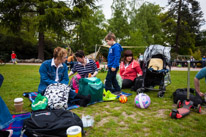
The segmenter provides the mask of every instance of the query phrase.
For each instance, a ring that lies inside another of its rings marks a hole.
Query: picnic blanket
[[[24,95],[22,96],[28,97],[31,102],[33,103],[35,99],[38,94],[38,92],[27,92],[22,94]],[[76,109],[74,108],[78,108],[81,106],[74,104],[68,104],[68,106],[67,110]],[[117,96],[117,100],[120,96],[121,95],[130,96],[133,94],[129,93],[121,92],[121,94]],[[97,103],[99,102],[95,102],[93,103],[87,104],[90,105]]]
[[[6,130],[11,129],[13,130],[13,134],[12,137],[20,137],[21,133],[21,128],[22,130],[24,120],[30,117],[31,113],[29,112],[27,113],[18,114],[14,114],[13,113],[12,118],[16,120],[13,122],[5,128],[2,130]],[[23,137],[28,137],[25,135],[23,135]]]

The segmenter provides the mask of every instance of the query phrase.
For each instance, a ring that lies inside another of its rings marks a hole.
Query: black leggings
[[[122,89],[129,88],[130,88],[134,85],[134,81],[133,81],[129,79],[123,79],[122,85]]]

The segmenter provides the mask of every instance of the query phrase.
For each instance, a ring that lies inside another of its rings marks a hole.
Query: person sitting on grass
[[[43,95],[46,89],[50,84],[59,83],[60,83],[68,85],[69,81],[68,74],[68,69],[66,64],[64,63],[67,59],[67,50],[63,48],[59,47],[57,47],[56,49],[55,47],[53,54],[53,58],[49,60],[44,61],[40,67],[39,71],[40,75],[40,83],[37,91]],[[91,98],[91,96],[90,95],[86,96],[79,95],[74,92],[76,91],[70,90],[69,95],[69,100],[76,99],[82,99],[82,100],[79,105],[84,106],[85,106],[90,102]]]
[[[85,57],[84,52],[82,50],[78,50],[75,54],[76,60],[77,58],[77,63],[75,64],[73,68],[70,72],[69,75],[70,76],[76,73],[77,72],[81,77],[82,78],[90,77],[89,76],[90,73],[91,75],[91,77],[95,77],[98,73],[98,70],[96,65],[94,61]]]
[[[120,75],[122,78],[123,79],[122,88],[129,88],[133,87],[135,82],[135,78],[143,75],[143,73],[141,69],[140,65],[137,61],[133,59],[133,54],[131,50],[126,50],[124,53],[124,60],[125,61],[121,62],[120,67]]]
[[[202,97],[204,96],[204,92],[203,94],[200,90],[200,80],[204,78],[205,78],[206,81],[206,67],[205,67],[201,69],[196,75],[194,79],[195,90],[196,90],[198,94]]]

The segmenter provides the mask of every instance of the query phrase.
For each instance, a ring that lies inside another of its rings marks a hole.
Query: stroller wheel
[[[157,96],[159,97],[163,97],[165,92],[166,91],[159,91]]]

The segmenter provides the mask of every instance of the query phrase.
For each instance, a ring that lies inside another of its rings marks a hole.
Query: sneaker
[[[117,95],[115,95],[112,93],[110,93],[112,92],[108,90],[107,92],[104,88],[103,95],[104,93],[103,99],[104,101],[108,101],[115,100],[117,97]]]

